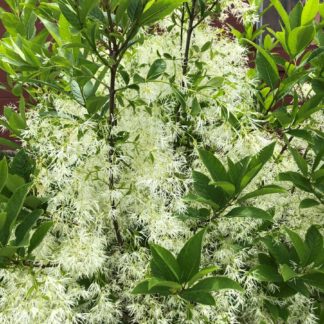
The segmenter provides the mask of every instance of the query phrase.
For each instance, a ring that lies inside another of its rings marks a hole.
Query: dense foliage
[[[0,123],[17,142],[2,139],[0,143],[17,150],[14,157],[3,157],[0,165],[0,323],[321,323],[324,319],[323,290],[324,272],[323,221],[324,186],[324,137],[323,128],[324,70],[323,23],[317,17],[324,17],[324,4],[316,0],[301,2],[288,14],[278,0],[270,0],[281,19],[281,30],[275,32],[266,26],[256,27],[258,20],[269,8],[260,13],[261,1],[217,0],[62,0],[56,1],[6,0],[11,11],[0,10],[0,18],[7,32],[0,42],[0,68],[8,73],[8,82],[2,86],[18,97],[19,105],[6,107]],[[239,31],[225,23],[229,14],[241,21],[246,30]],[[224,29],[213,27],[215,21],[223,21]],[[278,45],[284,50],[284,56],[277,53]],[[248,67],[252,56],[254,66]]]

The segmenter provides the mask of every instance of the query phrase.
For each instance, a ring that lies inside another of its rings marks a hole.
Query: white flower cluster
[[[173,111],[175,104],[169,97],[172,92],[170,85],[162,80],[141,84],[139,94],[132,90],[125,91],[124,96],[130,101],[141,99],[143,103],[134,109],[129,104],[118,110],[118,123],[113,131],[115,136],[127,133],[126,139],[112,149],[107,142],[108,131],[105,123],[99,124],[86,116],[87,110],[67,98],[56,98],[52,107],[41,104],[27,114],[28,128],[24,134],[24,144],[36,161],[37,171],[34,181],[38,194],[48,200],[47,212],[55,223],[53,231],[36,251],[36,257],[40,264],[51,265],[31,271],[27,268],[0,270],[0,322],[5,324],[28,323],[166,323],[238,323],[243,310],[246,323],[272,322],[263,310],[262,296],[257,283],[247,272],[245,265],[258,251],[242,247],[246,243],[250,243],[261,221],[219,219],[206,238],[208,245],[204,252],[203,262],[206,266],[216,264],[224,268],[228,276],[240,282],[245,287],[245,293],[222,292],[216,295],[217,307],[197,306],[192,311],[192,319],[188,321],[187,306],[179,297],[163,298],[152,296],[133,296],[131,291],[135,284],[144,278],[149,266],[150,254],[144,242],[154,242],[177,253],[191,233],[189,224],[175,217],[187,208],[181,197],[190,189],[190,173],[181,150],[174,150],[175,136],[183,131],[178,124],[166,117]],[[206,27],[197,30],[193,42],[200,48],[210,40],[212,47],[203,53],[192,53],[191,60],[204,62],[203,69],[207,80],[217,77],[221,82],[218,90],[206,88],[192,95],[205,104],[200,115],[192,119],[203,144],[214,148],[223,162],[228,156],[235,160],[256,152],[273,141],[270,135],[258,128],[253,105],[253,81],[247,77],[247,57],[244,49],[234,40],[227,39],[217,30]],[[175,82],[181,83],[181,58],[178,47],[178,34],[148,35],[144,45],[139,45],[127,55],[123,65],[130,75],[138,74],[145,76],[157,55],[166,52],[175,58],[167,61],[167,73],[177,75]],[[298,191],[294,194],[268,196],[266,200],[256,198],[254,206],[266,209],[276,206],[275,224],[279,229],[284,225],[299,229],[302,234],[310,223],[321,223],[321,214],[314,207],[306,216],[298,209]],[[262,182],[267,184],[274,183],[278,172],[296,168],[292,159],[285,155],[282,163],[269,162],[248,190],[254,189]],[[310,324],[315,322],[312,301],[297,295],[291,308],[292,318]],[[242,115],[240,132],[235,131],[221,115],[222,107],[234,114]],[[241,14],[249,11],[242,1],[221,1],[224,8],[230,6],[235,14]],[[117,219],[126,245],[122,250],[117,245],[112,219]],[[192,152],[193,167],[203,169],[196,152]],[[109,187],[110,176],[118,180],[114,188]],[[192,69],[193,74],[200,72],[197,67]],[[124,86],[119,79],[118,87]],[[276,148],[277,155],[281,148]]]

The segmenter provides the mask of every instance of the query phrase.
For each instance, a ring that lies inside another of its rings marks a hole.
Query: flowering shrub
[[[7,107],[1,124],[21,140],[22,148],[7,166],[5,158],[1,163],[0,260],[0,320],[4,323],[256,323],[289,322],[321,323],[323,314],[322,298],[323,290],[323,139],[323,97],[318,96],[318,85],[322,77],[317,55],[323,55],[321,46],[311,59],[303,45],[301,49],[309,61],[317,63],[308,80],[301,78],[292,85],[295,99],[287,108],[296,112],[290,128],[282,122],[281,113],[270,110],[283,98],[270,94],[280,92],[283,83],[272,82],[279,72],[268,48],[257,45],[256,72],[248,68],[248,49],[224,30],[209,26],[211,19],[225,19],[230,13],[250,25],[256,21],[258,3],[238,1],[176,1],[172,0],[88,1],[61,0],[37,3],[7,1],[12,11],[0,13],[8,34],[0,42],[1,68],[9,73],[8,87],[20,98],[20,107]],[[314,16],[323,9],[318,1],[308,0],[304,8],[298,5],[299,16],[308,17],[307,24],[319,30],[323,26],[314,22]],[[298,89],[308,86],[315,90],[316,102],[299,97]],[[21,197],[9,224],[7,220],[15,200],[9,196]],[[32,98],[26,110],[22,90],[27,91]],[[38,18],[45,27],[41,32],[36,32],[35,23]],[[277,1],[271,1],[286,22],[286,17]],[[264,110],[264,96],[272,98],[271,104]],[[3,231],[7,233],[7,240],[1,240]],[[8,173],[14,186],[7,183]],[[26,198],[28,187],[33,193]]]

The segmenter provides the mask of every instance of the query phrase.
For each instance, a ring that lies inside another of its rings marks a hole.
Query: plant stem
[[[183,61],[182,70],[183,76],[186,76],[188,71],[189,54],[190,50],[191,43],[193,31],[194,30],[195,10],[197,0],[192,0],[192,7],[190,11],[189,9],[189,17],[187,33],[185,49],[184,57]],[[182,86],[184,87],[185,86],[184,79],[182,82]]]
[[[183,3],[182,7],[181,16],[180,35],[180,49],[182,52],[183,44],[184,29],[185,13],[185,6]]]
[[[112,135],[112,128],[117,125],[117,120],[115,115],[116,99],[116,89],[115,91],[116,83],[116,78],[117,74],[118,64],[116,63],[110,67],[110,76],[109,99],[109,112],[108,123],[110,126],[110,132],[108,140],[110,146],[109,155],[109,163],[111,164],[113,163],[114,149],[115,144],[114,139]],[[116,210],[116,204],[113,198],[111,207],[113,212],[113,217],[112,221],[116,236],[117,241],[120,246],[123,246],[123,240],[118,222],[114,214]],[[109,188],[112,192],[115,187],[115,182],[114,175],[110,173],[109,182]]]

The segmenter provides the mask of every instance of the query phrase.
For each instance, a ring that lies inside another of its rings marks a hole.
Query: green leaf
[[[315,34],[315,29],[313,25],[309,25],[307,26],[302,26],[294,28],[289,34],[288,37],[288,47],[293,58],[302,53],[310,44],[314,38]]]
[[[291,153],[298,167],[305,177],[306,176],[308,175],[308,167],[307,162],[299,152],[294,148],[289,145],[289,150]]]
[[[209,199],[207,199],[198,195],[196,195],[191,193],[187,195],[183,198],[184,201],[191,202],[196,202],[204,204],[209,206],[213,209],[219,209],[220,207],[217,203]]]
[[[155,80],[165,72],[167,65],[166,67],[166,62],[162,59],[158,59],[154,61],[154,62],[151,66],[148,72],[146,79],[149,81]]]
[[[38,247],[45,237],[53,225],[53,222],[51,221],[47,221],[49,222],[45,222],[40,225],[33,234],[30,240],[30,243],[28,248],[28,252],[29,254],[37,247]]]
[[[148,284],[150,279],[147,279],[141,282],[132,290],[132,294],[145,294],[149,293]]]
[[[277,270],[277,269],[272,266],[265,264],[260,264],[253,269],[253,273],[256,278],[260,281],[271,282],[281,282],[283,281]]]
[[[131,0],[133,1],[128,1],[128,5],[127,10],[128,15],[132,22],[136,21],[139,18],[142,13],[143,9],[143,5],[141,0]]]
[[[274,241],[271,236],[267,236],[261,239],[261,240],[266,246],[271,256],[280,264],[286,263],[290,258],[288,249],[286,247],[283,243]]]
[[[223,190],[219,188],[215,188],[214,186],[209,185],[210,181],[210,179],[205,175],[199,172],[195,171],[192,172],[193,176],[194,184],[194,189],[197,194],[203,198],[207,200],[209,200],[220,206],[223,206],[226,202],[226,198],[225,194]]]
[[[310,285],[322,291],[324,291],[324,273],[322,272],[313,272],[302,276],[301,279],[309,285]]]
[[[290,171],[282,173],[279,174],[279,180],[282,181],[288,181],[292,182],[295,186],[304,191],[309,192],[313,192],[312,187],[308,179],[296,172]]]
[[[241,291],[243,291],[242,287],[236,282],[233,280],[223,276],[219,276],[215,277],[210,277],[203,279],[187,291],[204,292],[215,292],[221,290],[227,289],[231,289]]]
[[[183,219],[191,218],[196,219],[208,219],[210,215],[210,209],[204,208],[198,208],[188,207],[184,213],[177,214],[177,216]]]
[[[317,201],[313,199],[306,199],[308,198],[304,199],[300,202],[299,208],[304,209],[309,208],[320,205],[321,204]]]
[[[7,214],[6,221],[1,232],[0,233],[0,242],[4,245],[6,245],[9,239],[12,228],[20,212],[23,205],[25,199],[29,190],[29,184],[25,184],[17,189],[8,201],[6,209]]]
[[[291,29],[293,29],[299,26],[300,26],[301,20],[301,16],[303,8],[302,4],[298,1],[297,3],[292,10],[289,15],[289,17]]]
[[[80,15],[81,21],[84,21],[88,15],[91,11],[93,9],[98,5],[99,1],[100,0],[82,0],[81,2]]]
[[[308,262],[309,264],[313,262],[315,262],[315,264],[319,264],[323,261],[324,257],[323,238],[321,234],[315,225],[311,225],[313,226],[310,226],[306,234],[305,238],[305,242],[309,248],[310,254]]]
[[[7,216],[6,212],[1,211],[0,214],[0,232],[1,232],[6,221]]]
[[[12,174],[8,173],[7,182],[6,181],[6,186],[11,192],[15,192],[18,188],[25,184],[25,180],[21,176],[14,174]]]
[[[305,265],[308,259],[309,255],[309,250],[307,246],[303,241],[301,237],[296,233],[287,228],[286,227],[286,231],[290,238],[298,256],[300,261],[303,265]]]
[[[198,291],[199,292],[188,290],[186,290],[180,293],[180,297],[190,302],[197,303],[205,305],[215,306],[216,305],[215,300],[211,294],[210,293]]]
[[[188,283],[188,286],[191,287],[194,283],[202,278],[207,275],[220,269],[218,266],[213,266],[209,267],[202,269],[191,278]]]
[[[43,213],[43,210],[36,210],[25,216],[25,218],[19,225],[16,229],[15,234],[16,239],[15,240],[15,245],[19,246],[27,237],[32,227]]]
[[[180,276],[180,270],[179,265],[173,254],[164,248],[158,245],[154,244],[150,244],[150,247],[152,255],[152,262],[151,264],[153,275],[159,277],[168,281],[172,281],[179,282]]]
[[[237,217],[245,217],[259,219],[272,221],[273,216],[271,215],[267,212],[259,208],[253,207],[237,207],[233,209],[224,217],[230,217],[228,218]]]
[[[149,289],[149,281],[152,279],[146,279],[140,283],[133,289],[132,294],[159,294],[165,296],[171,295],[170,294],[170,288],[168,287],[163,287],[159,286]]]
[[[4,138],[0,138],[0,145],[2,145],[14,150],[20,148],[20,146],[14,142],[6,139]]]
[[[278,13],[285,26],[288,31],[290,30],[290,22],[288,13],[285,10],[283,6],[279,0],[270,0],[273,5]]]
[[[254,156],[249,164],[249,169],[252,167],[256,166],[259,164],[265,165],[271,158],[273,155],[274,150],[276,143],[274,142],[270,144],[261,149],[260,152],[259,152]]]
[[[280,265],[279,269],[280,273],[282,276],[285,282],[290,280],[296,277],[298,275],[286,264],[282,264],[284,265]]]
[[[301,17],[301,23],[302,25],[306,25],[312,23],[314,19],[319,11],[319,0],[307,0],[304,6]]]
[[[162,19],[172,13],[172,11],[181,5],[184,1],[185,0],[150,0],[146,5],[144,9],[144,12],[140,20],[140,25],[150,25]]]
[[[59,6],[62,13],[70,24],[78,30],[81,30],[82,28],[81,22],[80,21],[77,15],[72,9],[72,8],[68,6],[61,0],[59,2]]]
[[[4,257],[9,258],[13,257],[13,256],[16,252],[18,248],[19,247],[9,246],[5,246],[7,247],[0,248],[0,257]]]
[[[80,86],[77,81],[73,80],[71,82],[71,91],[74,98],[80,105],[84,106],[85,104],[85,98],[84,98],[82,90]]]
[[[324,3],[320,3],[319,8],[319,12],[321,17],[324,18]]]
[[[17,152],[16,153],[12,161],[11,160],[10,171],[8,171],[12,174],[17,175],[21,177],[26,181],[30,181],[30,178],[34,171],[35,167],[35,163],[31,158],[26,152],[23,148]]]
[[[321,109],[322,109],[322,105],[320,105],[323,101],[323,94],[319,93],[314,96],[304,103],[300,109],[298,111],[297,116],[296,114],[295,124],[301,123],[304,121],[314,113]]]
[[[241,201],[253,198],[260,196],[277,193],[286,193],[286,190],[283,188],[279,186],[275,185],[268,185],[249,193],[245,195],[239,199]]]
[[[194,275],[198,273],[200,265],[201,259],[202,242],[206,230],[202,230],[196,234],[191,238],[187,241],[179,253],[177,257],[177,261],[179,265],[180,269],[180,283],[188,282]]]
[[[38,17],[46,29],[58,45],[62,45],[62,40],[60,35],[59,32],[57,24],[51,22],[43,17],[39,16]]]
[[[275,146],[275,142],[274,142],[265,147],[259,152],[254,156],[252,158],[248,157],[246,160],[247,165],[242,169],[240,171],[238,176],[237,174],[237,179],[240,175],[242,177],[239,186],[241,190],[244,188],[253,180],[263,167],[271,158],[273,154]]]
[[[177,283],[179,282],[168,281],[158,278],[154,277],[150,279],[148,283],[148,289],[150,290],[155,287],[164,287],[169,288],[173,290],[181,290],[182,288],[181,284]]]
[[[2,191],[7,181],[8,175],[8,166],[6,158],[5,157],[1,160],[0,165],[0,192]]]
[[[228,178],[227,173],[225,168],[218,158],[217,158],[209,151],[203,149],[199,149],[199,154],[200,158],[205,166],[209,172],[211,176],[214,181],[228,181]]]
[[[215,186],[215,187],[219,187],[229,195],[231,196],[235,193],[236,189],[235,185],[227,181],[217,181],[213,182],[213,181],[208,184]]]
[[[259,79],[263,81],[269,86],[273,89],[276,87],[279,81],[279,75],[278,70],[275,64],[275,62],[265,51],[261,51],[259,50],[256,57],[256,67],[258,74]]]
[[[201,107],[199,101],[198,102],[197,98],[194,98],[192,102],[191,113],[192,116],[197,116],[199,115],[201,111]]]

